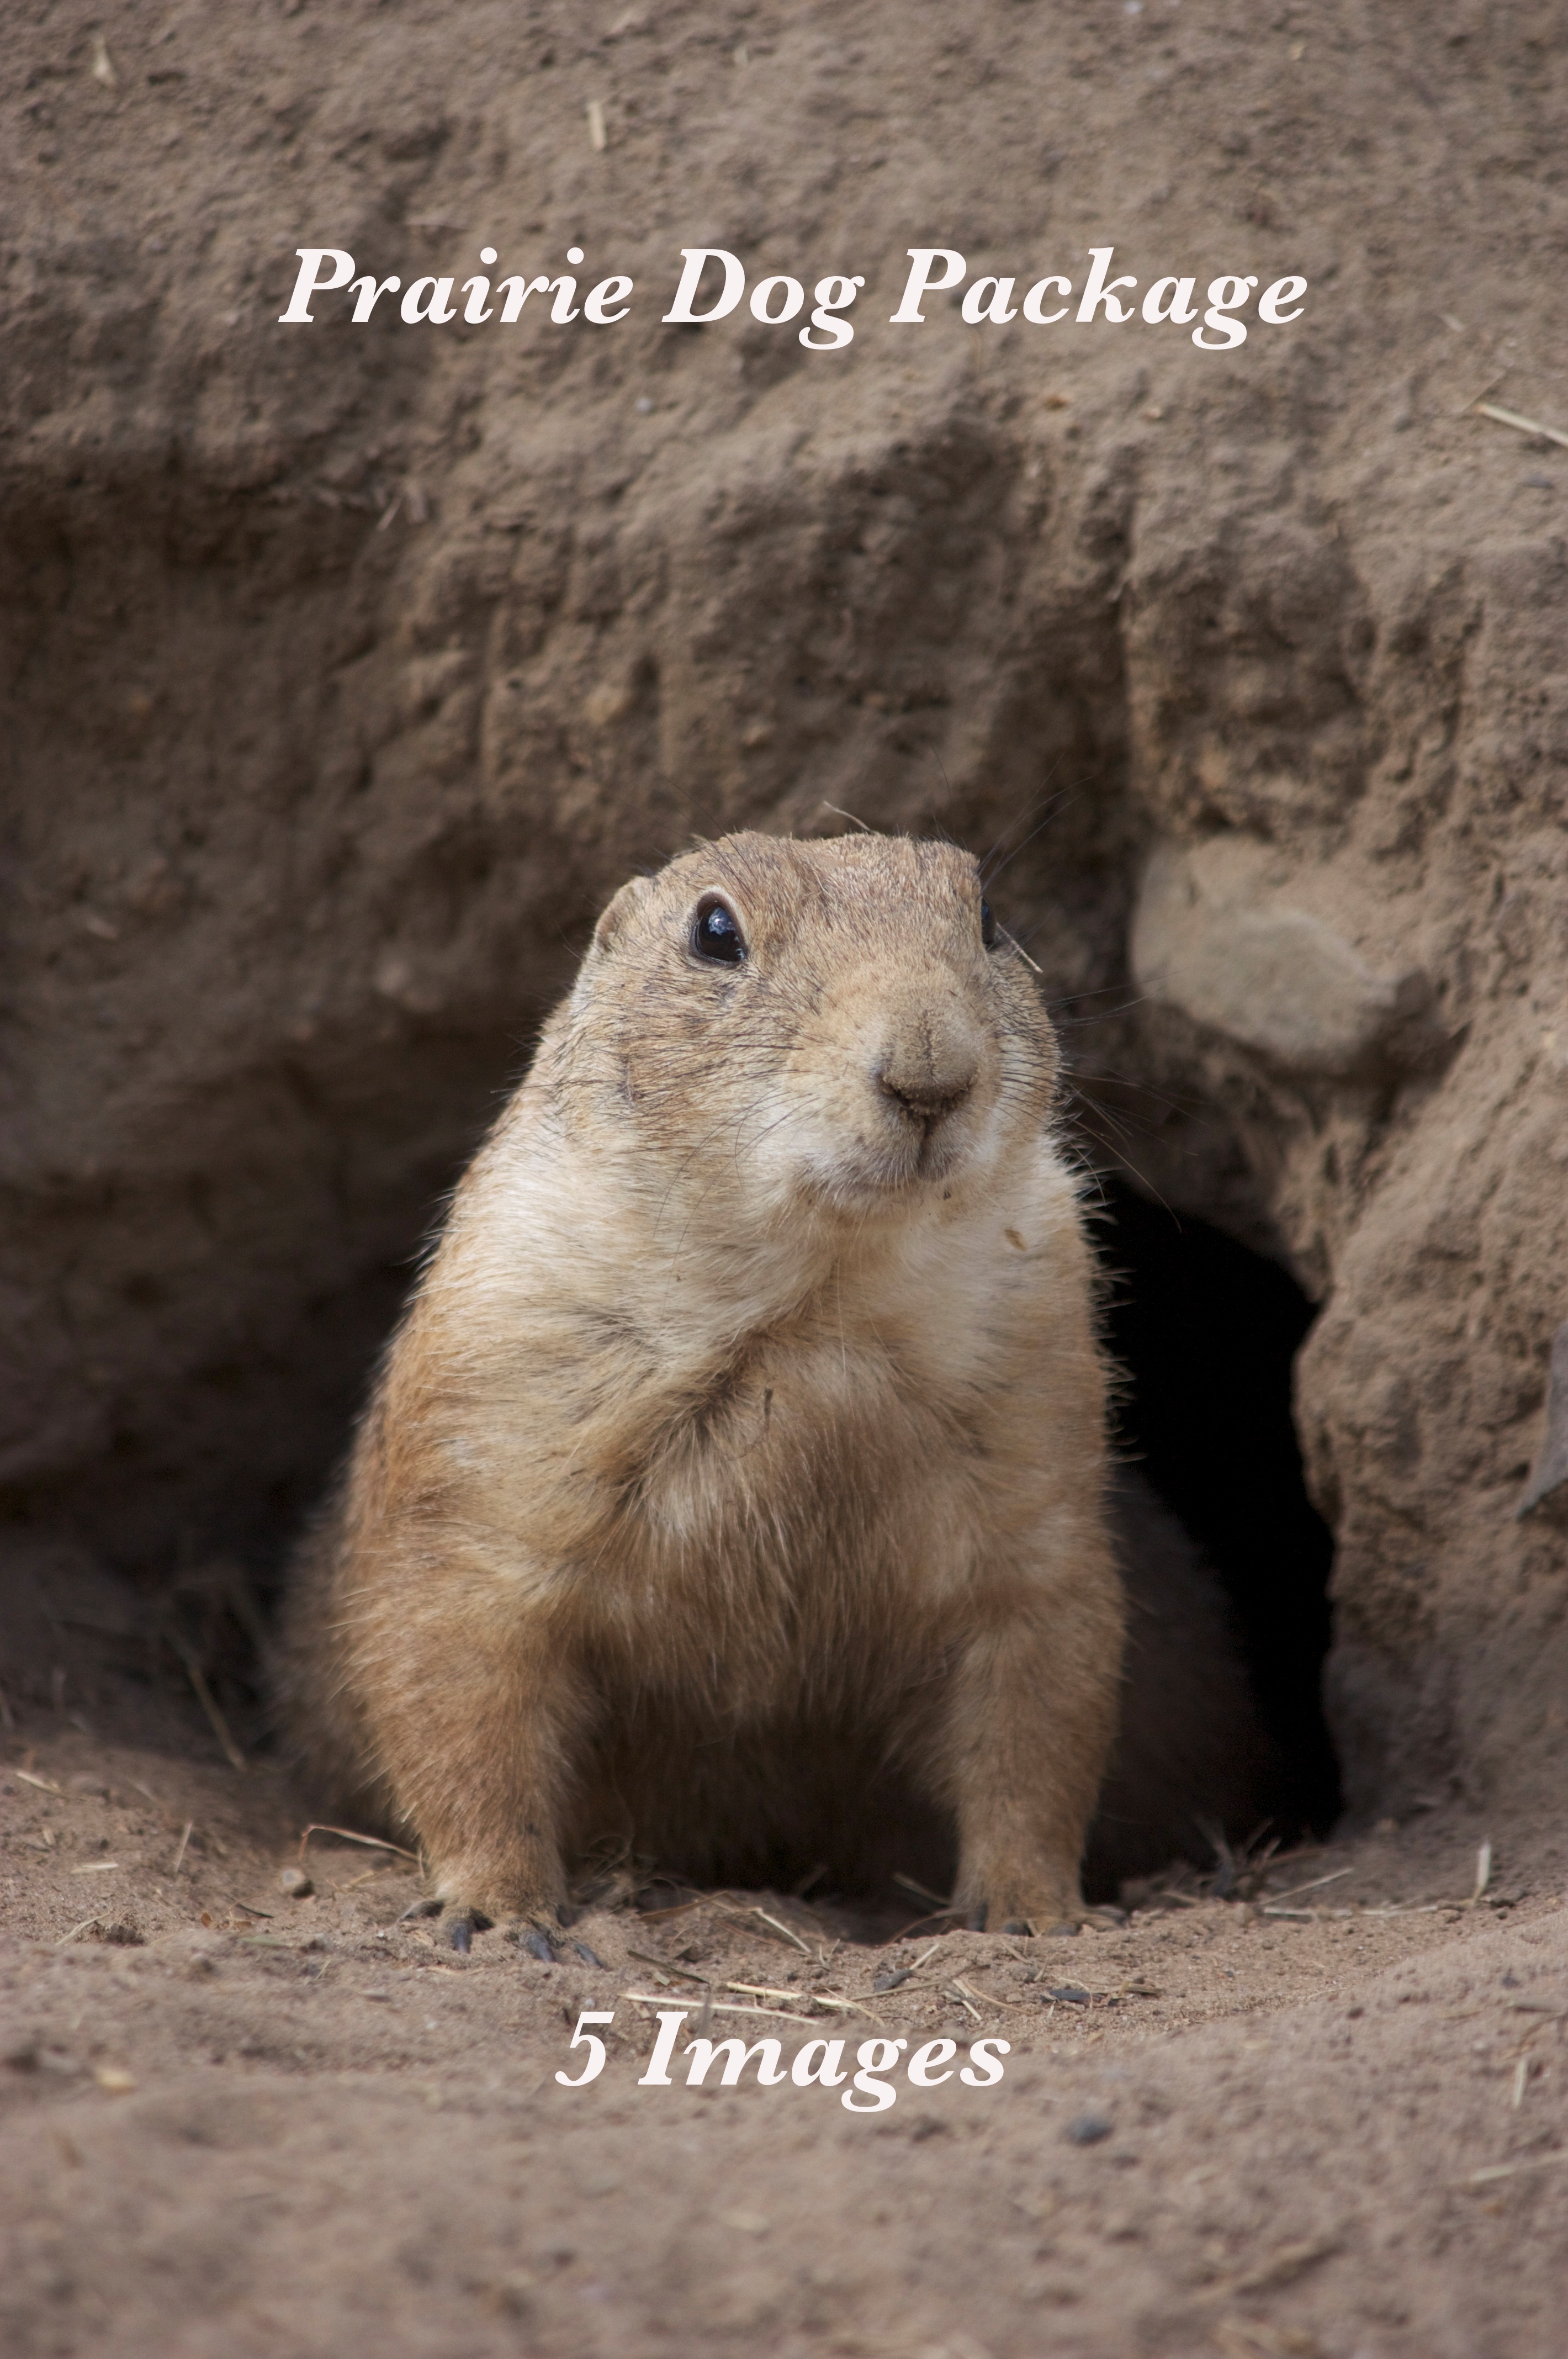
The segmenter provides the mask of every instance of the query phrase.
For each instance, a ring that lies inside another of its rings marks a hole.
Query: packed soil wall
[[[1297,1417],[1314,1495],[1336,1537],[1330,1710],[1354,1806],[1535,1793],[1563,1753],[1568,1538],[1551,1494],[1517,1516],[1544,1449],[1552,1338],[1568,1316],[1568,456],[1475,410],[1479,398],[1568,424],[1568,343],[1541,292],[1568,256],[1558,8],[1187,5],[780,8],[352,7],[177,15],[132,1],[102,41],[80,7],[14,11],[5,79],[0,594],[6,795],[3,1475],[29,1548],[73,1546],[146,1574],[225,1548],[265,1567],[326,1473],[431,1218],[614,886],[698,830],[936,828],[998,859],[997,906],[1030,947],[1066,1030],[1087,1150],[1285,1264],[1322,1310],[1297,1366]],[[1119,271],[1306,277],[1303,318],[1217,353],[1173,325],[961,322],[955,296],[930,298],[924,327],[890,325],[914,243],[961,249],[970,273],[1072,277],[1113,234]],[[341,246],[375,275],[565,272],[636,281],[624,321],[410,326],[323,296],[311,326],[279,326],[302,245]],[[807,353],[790,325],[663,325],[684,245],[727,247],[752,275],[864,273],[850,348]]]

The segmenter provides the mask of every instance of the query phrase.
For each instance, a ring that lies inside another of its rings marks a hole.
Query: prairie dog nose
[[[924,1012],[888,1038],[872,1072],[877,1088],[912,1119],[927,1125],[956,1112],[973,1089],[979,1068],[979,1048],[967,1027],[944,1013]]]

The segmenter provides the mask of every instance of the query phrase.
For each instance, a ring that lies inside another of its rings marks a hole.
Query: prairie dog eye
[[[989,950],[995,946],[998,939],[998,929],[995,917],[989,901],[982,899],[980,906],[980,929],[983,946]]]
[[[737,965],[746,961],[747,947],[737,919],[726,902],[718,895],[707,895],[699,902],[694,918],[689,942],[693,954],[708,962]]]

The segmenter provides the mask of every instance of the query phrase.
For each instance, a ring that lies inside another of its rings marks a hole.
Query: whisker
[[[1001,860],[993,866],[982,868],[982,881],[989,886],[1006,872],[1035,839],[1068,810],[1083,799],[1087,790],[1087,784],[1074,792],[1063,788],[1036,827]]]

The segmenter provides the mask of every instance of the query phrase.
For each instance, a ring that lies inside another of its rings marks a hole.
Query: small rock
[[[1086,2147],[1099,2143],[1112,2135],[1114,2125],[1108,2117],[1093,2112],[1086,2112],[1075,2117],[1068,2126],[1065,2134],[1068,2141],[1076,2146]]]
[[[1063,1985],[1049,1988],[1044,1995],[1050,2000],[1082,2006],[1090,2005],[1091,1994],[1078,1985]]]
[[[135,2077],[124,2068],[114,2064],[103,2064],[95,2067],[93,2077],[98,2086],[110,2095],[121,2095],[134,2093],[137,2085]]]
[[[875,1978],[871,1986],[873,1995],[881,1995],[895,1990],[910,1978],[910,1969],[903,1969],[895,1971],[887,1971]]]
[[[281,1871],[277,1879],[278,1890],[289,1897],[299,1899],[310,1897],[314,1891],[312,1880],[304,1869],[291,1864]]]
[[[514,2269],[489,2282],[482,2289],[482,2298],[486,2308],[498,2316],[514,2318],[524,2317],[532,2307],[532,2295],[536,2280],[526,2269]]]
[[[1168,843],[1157,848],[1143,874],[1130,945],[1134,975],[1141,990],[1292,1072],[1320,1076],[1351,1076],[1422,1063],[1438,1041],[1430,1016],[1431,986],[1420,970],[1380,975],[1325,919],[1271,897],[1249,847],[1222,839],[1184,851]]]

